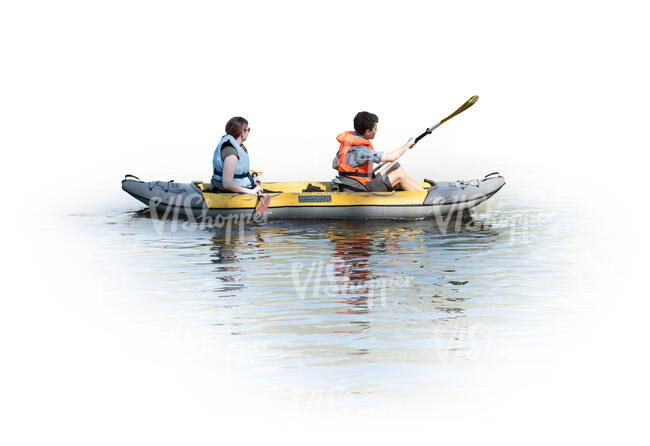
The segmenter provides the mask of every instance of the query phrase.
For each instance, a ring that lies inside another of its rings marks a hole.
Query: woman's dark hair
[[[355,116],[354,121],[354,129],[358,134],[363,135],[366,130],[371,130],[378,121],[377,115],[365,111],[361,111]]]
[[[248,122],[245,118],[241,117],[232,117],[227,123],[225,127],[226,134],[232,135],[235,139],[239,137],[243,132],[243,131],[248,124]],[[241,145],[242,149],[247,153],[246,147],[242,143]]]

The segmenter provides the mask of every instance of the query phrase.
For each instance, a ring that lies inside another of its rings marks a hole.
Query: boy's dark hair
[[[358,134],[363,135],[366,130],[371,130],[378,121],[377,115],[365,111],[361,111],[355,116],[354,121],[354,129]]]

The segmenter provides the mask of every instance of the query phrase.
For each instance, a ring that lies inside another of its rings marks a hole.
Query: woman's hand
[[[409,139],[405,145],[409,149],[413,147],[416,144],[415,139],[416,138],[411,137]]]
[[[263,190],[261,186],[260,185],[256,185],[252,190],[251,188],[249,194],[254,195],[263,194]]]

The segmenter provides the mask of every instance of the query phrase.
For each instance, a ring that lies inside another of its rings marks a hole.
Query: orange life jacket
[[[372,161],[367,162],[357,167],[353,167],[347,163],[346,156],[349,150],[355,146],[367,146],[369,149],[374,150],[370,140],[364,138],[352,131],[347,131],[337,135],[337,140],[340,144],[338,155],[337,169],[340,175],[352,178],[358,181],[364,185],[366,185],[373,175],[372,170],[373,165]]]

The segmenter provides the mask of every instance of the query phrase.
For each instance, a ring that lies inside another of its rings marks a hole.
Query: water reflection
[[[471,282],[473,271],[467,272],[467,262],[459,253],[477,255],[477,250],[489,250],[491,244],[499,241],[499,231],[486,225],[478,226],[466,219],[461,225],[451,224],[440,228],[435,221],[405,222],[285,222],[253,226],[226,235],[223,228],[214,229],[211,239],[212,262],[216,265],[217,279],[223,284],[214,290],[220,297],[231,297],[233,292],[240,292],[247,314],[255,314],[255,324],[250,326],[247,333],[305,337],[315,334],[359,334],[374,329],[383,330],[388,322],[393,327],[400,318],[408,320],[417,315],[412,328],[426,331],[431,324],[462,315],[471,297],[454,295]],[[430,312],[431,317],[421,317],[422,310]]]
[[[355,231],[343,232],[339,231],[333,232],[328,231],[328,235],[333,244],[332,260],[330,261],[333,266],[333,273],[335,277],[334,283],[336,291],[344,300],[337,301],[345,306],[335,311],[340,314],[362,314],[368,312],[368,294],[370,290],[366,283],[371,279],[371,267],[368,261],[374,250],[373,241],[369,233]]]
[[[467,360],[490,351],[491,345],[507,333],[518,333],[522,318],[531,326],[533,300],[548,291],[538,286],[544,272],[540,263],[530,262],[534,246],[523,241],[524,233],[521,228],[483,217],[462,220],[429,221],[280,221],[241,227],[200,229],[177,234],[165,233],[160,238],[178,238],[177,246],[192,263],[193,294],[201,296],[210,311],[196,316],[199,323],[209,325],[214,333],[229,339],[236,333],[238,341],[256,345],[264,343],[264,355],[253,356],[247,361],[271,361],[283,369],[343,370],[338,368],[366,364],[414,364]],[[188,289],[179,286],[168,289],[169,295],[183,295]],[[188,269],[168,262],[164,269]],[[174,250],[167,249],[164,254],[167,259],[174,259]],[[134,220],[148,219],[148,215],[136,214]]]

